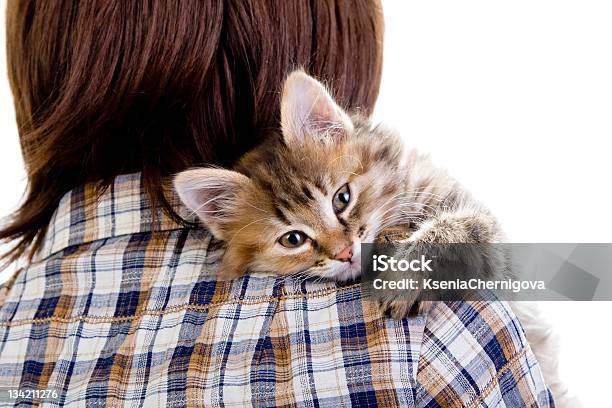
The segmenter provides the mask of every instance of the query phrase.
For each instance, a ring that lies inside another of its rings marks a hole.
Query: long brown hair
[[[194,165],[209,164],[229,165],[279,125],[279,91],[284,78],[292,68],[301,67],[314,76],[327,81],[341,105],[368,113],[373,109],[379,88],[382,56],[382,14],[379,0],[291,0],[219,0],[143,1],[105,0],[9,0],[7,10],[7,54],[9,78],[14,98],[21,144],[28,177],[28,187],[22,206],[1,226],[0,239],[14,242],[13,250],[6,255],[8,263],[25,254],[33,254],[39,246],[51,217],[61,197],[71,189],[86,182],[101,181],[101,189],[118,174],[141,171],[146,189],[154,205],[162,207],[176,219],[164,197],[161,183],[164,177]]]

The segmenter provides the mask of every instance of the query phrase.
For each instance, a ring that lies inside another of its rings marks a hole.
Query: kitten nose
[[[350,244],[341,251],[339,253],[335,255],[334,259],[344,262],[350,262],[352,258],[353,254],[353,243],[351,242]]]

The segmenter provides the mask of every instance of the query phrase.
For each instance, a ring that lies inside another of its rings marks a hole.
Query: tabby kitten
[[[202,221],[215,237],[226,242],[226,251],[219,269],[225,278],[237,277],[247,271],[292,274],[307,270],[307,274],[345,282],[356,277],[361,273],[360,243],[371,242],[386,228],[402,224],[411,226],[414,231],[409,242],[463,243],[496,242],[502,237],[497,223],[487,210],[477,203],[445,172],[433,166],[427,157],[405,147],[397,134],[358,115],[350,116],[337,105],[322,84],[300,70],[289,75],[284,85],[281,106],[282,135],[275,136],[242,157],[234,169],[200,168],[184,171],[175,177],[175,187],[181,199]],[[421,300],[417,291],[408,302],[383,301],[381,307],[396,317],[404,317],[414,302]]]
[[[200,168],[184,171],[176,176],[174,183],[181,200],[197,215],[216,238],[225,241],[226,251],[219,268],[222,277],[233,278],[247,272],[274,272],[287,275],[301,272],[338,281],[352,280],[361,274],[360,243],[372,242],[382,233],[398,226],[409,226],[408,244],[418,247],[418,243],[492,243],[502,241],[503,236],[496,220],[445,172],[433,166],[427,157],[405,146],[397,134],[358,115],[350,116],[337,105],[322,84],[299,70],[289,75],[284,85],[281,106],[282,132],[242,157],[234,169]],[[556,341],[549,326],[540,318],[528,302],[514,302],[512,306],[522,322],[537,358],[541,362],[544,376],[560,406],[580,406],[566,398],[568,391],[559,378],[552,344]],[[413,306],[427,304],[422,292],[416,290],[398,299],[389,294],[375,300],[381,311],[395,318],[402,318],[416,310]],[[480,260],[482,278],[505,278],[510,272],[505,259],[493,256]]]

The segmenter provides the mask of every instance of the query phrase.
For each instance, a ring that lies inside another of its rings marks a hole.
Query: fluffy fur
[[[220,269],[225,278],[238,276],[247,271],[274,271],[287,275],[306,270],[311,274],[339,281],[355,278],[360,272],[360,243],[373,241],[384,228],[400,224],[411,224],[416,231],[412,239],[428,242],[494,242],[499,240],[499,229],[495,220],[485,209],[471,199],[446,172],[434,167],[426,156],[405,147],[396,133],[381,126],[374,126],[367,119],[357,116],[350,117],[336,104],[322,85],[299,70],[288,77],[284,88],[282,102],[282,135],[277,135],[244,156],[232,170],[204,168],[189,170],[179,174],[175,180],[176,189],[184,203],[195,212],[216,237],[226,242],[227,252]],[[279,238],[290,231],[301,231],[309,238],[299,248],[286,248],[279,244]],[[336,213],[332,205],[334,195],[344,184],[350,188],[350,202],[342,212]],[[335,255],[349,245],[353,248],[350,262],[335,260]]]
[[[175,187],[183,202],[194,211],[215,236],[227,244],[220,268],[221,275],[229,279],[247,272],[301,273],[341,281],[356,278],[360,273],[360,243],[373,242],[383,229],[405,224],[412,232],[408,239],[412,243],[498,243],[504,238],[495,218],[444,171],[432,165],[429,158],[405,146],[397,134],[358,115],[350,116],[336,104],[323,85],[300,70],[288,76],[283,91],[281,109],[282,132],[244,156],[232,170],[205,168],[188,170],[175,176]],[[416,290],[410,300],[389,298],[378,302],[382,310],[396,318],[405,317],[415,303],[424,300]],[[502,256],[484,269],[490,277],[501,277],[509,272]],[[526,313],[521,313],[538,344],[544,342],[545,328],[538,332],[537,322]],[[544,368],[544,372],[552,379],[557,368],[551,361],[552,370]],[[340,194],[347,191],[350,197],[345,205]],[[292,247],[292,240],[300,244]]]

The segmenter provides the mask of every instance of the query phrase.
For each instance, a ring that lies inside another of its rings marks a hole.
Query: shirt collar
[[[101,192],[96,183],[87,184],[74,189],[63,196],[51,220],[44,239],[43,245],[34,258],[39,260],[68,247],[107,238],[130,234],[150,232],[157,230],[167,230],[183,228],[183,226],[175,221],[159,209],[153,217],[150,201],[143,187],[142,176],[140,172],[116,177],[108,187]],[[172,208],[185,219],[192,221],[196,220],[180,202],[177,195],[172,191],[166,191],[166,196]]]

